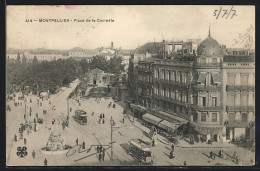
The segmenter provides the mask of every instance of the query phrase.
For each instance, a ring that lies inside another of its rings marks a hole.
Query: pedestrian
[[[153,148],[155,146],[155,142],[153,138],[152,140],[152,146]]]
[[[103,117],[102,122],[103,125],[105,123],[105,119]]]
[[[48,162],[46,158],[45,158],[44,162],[44,166],[47,166],[47,162]]]
[[[105,155],[105,148],[103,148],[102,157],[103,162],[104,161]]]
[[[36,113],[36,117],[38,120],[38,113]]]
[[[222,154],[222,150],[220,150],[219,153],[219,157],[222,158],[223,157]]]
[[[32,156],[34,160],[35,157],[35,151],[33,149]]]
[[[100,146],[97,146],[97,153],[101,152],[100,151]]]
[[[27,141],[24,137],[24,145],[26,145]]]
[[[173,151],[170,151],[170,159],[174,158],[174,156]]]
[[[184,166],[186,166],[186,161],[184,161]]]
[[[100,151],[99,156],[99,161],[101,161],[102,157],[102,153]]]
[[[213,153],[214,152],[210,151],[210,158],[214,159],[213,158]]]
[[[70,106],[70,112],[72,112],[72,108]]]
[[[78,146],[78,137],[76,140],[76,146]]]
[[[85,142],[83,141],[82,145],[82,149],[85,149]]]
[[[124,117],[122,120],[122,121],[124,125]]]
[[[236,160],[237,165],[239,162],[239,157],[237,155],[236,158],[235,157]]]
[[[30,97],[30,103],[32,103],[32,99]]]
[[[172,143],[171,148],[171,149],[174,153],[174,147],[175,149],[174,143]]]
[[[17,142],[17,135],[15,133],[14,137],[14,141]]]

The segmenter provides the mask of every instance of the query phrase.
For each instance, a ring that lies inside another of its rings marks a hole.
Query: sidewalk
[[[211,145],[204,143],[197,143],[191,144],[186,141],[183,139],[177,139],[179,140],[179,144],[177,145],[175,145],[175,147],[186,148],[224,148],[235,147],[235,145],[228,143],[229,142],[225,143],[213,142],[212,145]],[[131,120],[132,125],[133,125],[138,128],[142,130],[147,132],[150,131],[149,128],[146,127],[139,122],[135,120],[135,122],[132,122]],[[170,142],[164,137],[158,134],[158,141],[166,145],[171,145],[171,142]],[[132,111],[130,115],[132,116]],[[129,114],[129,110],[128,113],[126,114]]]

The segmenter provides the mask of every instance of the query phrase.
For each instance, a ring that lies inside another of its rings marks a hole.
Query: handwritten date
[[[231,19],[235,16],[237,16],[236,12],[237,11],[233,9],[233,5],[230,9],[224,8],[221,6],[220,9],[216,9],[213,14],[214,17],[215,15],[216,19],[221,18],[227,19],[229,18]]]

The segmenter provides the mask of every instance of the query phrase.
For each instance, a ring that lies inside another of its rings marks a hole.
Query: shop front
[[[190,124],[193,129],[195,130],[196,134],[197,135],[195,135],[197,139],[202,141],[203,142],[220,142],[222,138],[222,127],[224,126],[218,125],[203,125],[193,122],[190,123]]]

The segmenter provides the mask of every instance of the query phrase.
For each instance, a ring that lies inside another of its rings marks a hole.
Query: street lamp
[[[110,120],[111,130],[111,160],[113,160],[113,148],[112,135],[113,129],[112,131],[114,124],[115,126],[115,123],[112,117],[112,115]]]

